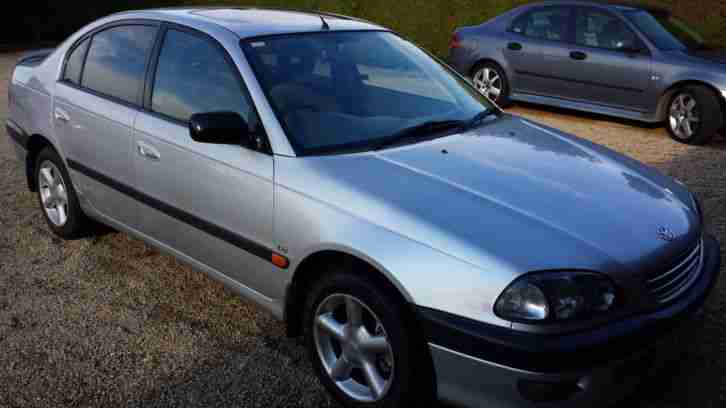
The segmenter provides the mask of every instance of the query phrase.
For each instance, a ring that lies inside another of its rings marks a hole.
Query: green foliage
[[[450,38],[455,28],[465,25],[479,24],[517,5],[526,3],[526,0],[450,0],[442,1],[420,0],[270,0],[215,1],[193,0],[183,2],[188,5],[218,4],[233,5],[286,7],[325,11],[350,15],[366,19],[390,28],[415,41],[420,45],[439,55],[445,55]]]
[[[9,33],[1,42],[59,41],[85,24],[99,17],[121,10],[176,5],[201,5],[268,6],[329,11],[363,18],[393,29],[439,55],[444,57],[452,33],[456,27],[478,24],[516,6],[526,3],[532,0],[116,0],[112,1],[80,0],[71,3],[56,1],[38,2],[33,0],[19,3],[20,10],[13,10],[19,18],[11,20]],[[664,6],[674,10],[715,44],[726,45],[726,33],[723,29],[726,9],[718,0],[698,0],[701,6],[710,5],[714,7],[694,7],[693,0],[635,0],[635,2]]]
[[[344,14],[366,19],[390,28],[398,32],[440,56],[445,56],[452,33],[458,27],[479,24],[514,7],[531,2],[533,0],[229,0],[225,1],[207,0],[186,0],[181,3],[188,5],[211,5],[268,6],[297,8],[311,10],[319,10]],[[705,16],[684,13],[686,20],[705,35],[709,42],[722,45],[726,44],[726,35],[723,29],[724,17],[715,12]],[[633,2],[666,7],[680,13],[691,0],[634,0]],[[707,2],[719,3],[714,0],[703,0]]]

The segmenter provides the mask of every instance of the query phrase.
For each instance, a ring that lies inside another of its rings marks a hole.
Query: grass
[[[455,28],[464,25],[478,24],[511,8],[515,5],[527,3],[522,0],[456,0],[440,1],[418,0],[262,0],[236,1],[196,1],[186,1],[185,4],[202,4],[247,5],[285,7],[326,11],[354,16],[367,19],[392,29],[439,55],[445,55],[450,38]]]
[[[200,5],[207,4],[220,5],[275,6],[326,11],[338,13],[364,18],[393,29],[438,55],[445,56],[451,35],[456,27],[478,24],[514,7],[530,2],[526,0],[386,0],[236,0],[218,1],[190,0],[181,3],[188,5]],[[703,7],[694,10],[691,0],[644,0],[645,3],[667,7],[675,11],[706,35],[707,39],[717,44],[726,44],[726,36],[723,31],[723,23],[726,7],[721,6],[721,14],[713,11],[718,9],[720,2],[716,0],[697,0]],[[705,12],[709,8],[712,12]]]

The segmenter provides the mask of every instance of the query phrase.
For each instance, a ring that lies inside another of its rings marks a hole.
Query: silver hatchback
[[[618,376],[623,366],[644,370],[640,364],[671,328],[695,314],[716,280],[720,259],[718,243],[708,234],[697,199],[682,184],[613,151],[541,125],[503,113],[461,77],[407,40],[379,26],[340,16],[274,10],[209,8],[153,10],[116,14],[88,25],[53,51],[38,52],[20,60],[11,77],[8,131],[51,230],[65,238],[83,237],[97,221],[133,235],[198,268],[286,322],[290,336],[304,335],[315,372],[335,398],[348,407],[398,407],[426,405],[438,399],[467,406],[591,405],[612,402],[637,385]]]

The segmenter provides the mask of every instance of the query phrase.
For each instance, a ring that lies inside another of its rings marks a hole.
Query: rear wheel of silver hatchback
[[[325,275],[313,288],[305,308],[305,337],[313,367],[324,386],[339,402],[348,407],[382,407],[425,406],[435,400],[435,389],[432,369],[425,363],[431,359],[425,350],[420,334],[416,337],[410,319],[396,298],[378,287],[373,282],[354,274],[344,272]]]
[[[486,62],[477,65],[473,71],[472,80],[476,89],[485,96],[502,107],[506,107],[510,105],[508,80],[504,71],[499,65],[491,62]]]
[[[91,227],[92,223],[85,215],[80,207],[76,193],[66,168],[57,152],[50,147],[46,147],[39,154],[36,159],[35,177],[39,202],[48,226],[57,235],[65,239],[72,239],[81,237],[87,234]]]
[[[711,90],[703,86],[688,86],[676,92],[670,102],[668,110],[667,128],[670,136],[675,140],[682,143],[700,145],[708,143],[718,132],[723,126],[723,113],[718,96]]]

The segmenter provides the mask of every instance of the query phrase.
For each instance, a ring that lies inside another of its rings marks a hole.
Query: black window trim
[[[145,78],[142,78],[142,84],[137,91],[136,100],[131,102],[109,95],[91,89],[82,85],[88,54],[92,45],[95,35],[101,32],[120,26],[148,26],[157,28],[154,41],[156,44],[160,33],[161,22],[149,19],[125,19],[107,23],[93,29],[79,37],[69,48],[64,57],[61,72],[57,82],[70,87],[127,107],[133,109],[138,110],[142,110],[142,93],[145,86],[144,82]],[[82,44],[86,40],[90,40],[84,56],[81,69],[80,83],[76,84],[65,79],[65,73],[69,57],[76,48]],[[145,73],[148,68],[153,54],[153,45],[152,48],[147,56],[144,69]]]
[[[146,68],[145,78],[142,93],[142,102],[140,107],[142,112],[174,124],[185,127],[189,126],[188,121],[183,121],[160,112],[153,111],[152,106],[152,98],[155,79],[162,47],[168,31],[173,30],[181,32],[198,37],[210,43],[220,51],[229,67],[233,72],[243,95],[253,112],[256,116],[259,124],[258,130],[264,145],[262,149],[250,148],[248,149],[269,155],[273,155],[272,146],[264,126],[261,116],[245,82],[237,66],[226,48],[216,39],[210,35],[194,28],[173,22],[161,21],[160,28],[156,40],[151,52],[151,56]]]
[[[89,36],[85,36],[75,43],[73,45],[67,52],[63,61],[62,70],[60,78],[60,82],[64,82],[79,86],[80,88],[85,67],[86,59],[91,43],[91,39]],[[68,64],[72,55],[79,47],[83,45],[87,40],[88,43],[81,59],[81,65],[79,75],[79,83],[75,84],[71,81],[66,78],[66,72]]]
[[[593,11],[610,16],[612,18],[621,22],[635,37],[641,44],[643,51],[634,55],[640,55],[651,56],[652,54],[649,44],[642,37],[639,31],[635,29],[626,19],[604,8],[581,5],[576,5],[572,18],[573,20],[571,24],[573,33],[572,40],[573,46],[594,50],[610,52],[621,54],[634,54],[625,51],[603,47],[592,46],[578,43],[577,40],[577,19],[582,12]]]
[[[574,5],[567,4],[565,5],[549,5],[535,6],[527,9],[513,17],[508,25],[506,30],[507,32],[530,40],[548,42],[558,44],[575,44],[575,26],[576,22],[575,17],[577,12]],[[548,9],[569,9],[570,12],[567,20],[566,35],[564,40],[556,40],[545,38],[538,38],[514,31],[514,25],[519,19],[539,11],[547,10]]]

